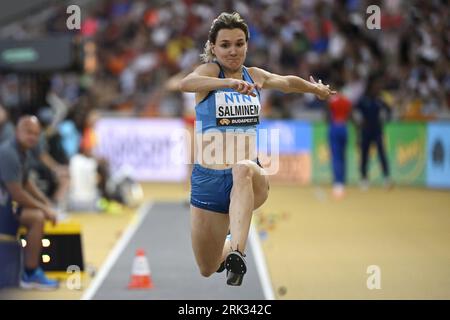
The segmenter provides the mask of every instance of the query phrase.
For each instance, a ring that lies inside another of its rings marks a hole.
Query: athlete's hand
[[[316,89],[314,93],[319,99],[323,100],[328,99],[330,95],[333,95],[337,93],[336,91],[332,90],[331,90],[329,85],[325,85],[321,82],[323,81],[319,79],[319,80],[317,83],[315,80],[311,75],[310,77],[310,82],[311,82],[315,85]]]
[[[257,84],[252,84],[243,80],[231,79],[229,79],[230,83],[229,87],[234,90],[242,94],[249,95],[255,97],[257,92],[253,91],[256,89],[260,90],[261,89],[259,85]]]
[[[57,221],[57,214],[52,208],[48,207],[47,207],[43,210],[45,218],[45,219],[51,221],[54,227],[56,225]]]

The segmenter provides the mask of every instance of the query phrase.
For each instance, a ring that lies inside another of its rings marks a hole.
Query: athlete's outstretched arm
[[[254,90],[256,85],[246,82],[246,81],[229,78],[218,78],[217,76],[220,70],[215,63],[207,63],[199,66],[191,73],[181,80],[179,88],[181,91],[192,92],[207,92],[218,89],[225,88],[231,88],[243,94],[249,94],[255,96]]]
[[[286,76],[282,76],[277,74],[271,73],[265,70],[258,68],[253,68],[258,74],[260,79],[262,79],[261,87],[265,89],[273,89],[281,91],[285,93],[311,93],[315,94],[318,98],[323,99],[327,99],[331,95],[336,93],[336,91],[331,90],[329,85],[323,85],[320,79],[317,83],[311,75],[310,81],[305,80],[299,77],[290,75]]]

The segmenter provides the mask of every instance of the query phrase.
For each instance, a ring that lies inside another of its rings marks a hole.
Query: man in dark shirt
[[[382,112],[386,112],[387,118],[390,118],[391,112],[390,108],[378,97],[380,82],[376,78],[371,78],[368,83],[366,91],[357,104],[356,109],[359,113],[361,118],[360,125],[360,132],[361,170],[362,186],[365,190],[368,186],[367,175],[368,155],[371,144],[375,143],[377,147],[378,157],[382,168],[386,186],[390,186],[391,184],[389,177],[390,173],[383,141],[383,123],[381,119]]]
[[[13,138],[3,143],[0,147],[0,233],[7,232],[11,233],[16,232],[19,224],[27,228],[24,265],[25,269],[21,278],[21,287],[26,288],[49,289],[58,287],[58,283],[47,278],[40,267],[41,245],[45,220],[49,220],[56,224],[56,216],[47,197],[39,190],[29,178],[29,152],[38,142],[40,131],[40,124],[35,116],[24,116],[19,120],[15,134]]]

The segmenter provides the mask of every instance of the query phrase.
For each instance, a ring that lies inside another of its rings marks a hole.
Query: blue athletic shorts
[[[191,196],[190,203],[194,206],[199,208],[224,214],[228,214],[230,202],[230,195],[233,184],[232,169],[216,170],[203,167],[199,164],[194,164],[191,179]],[[256,163],[261,166],[257,159]]]

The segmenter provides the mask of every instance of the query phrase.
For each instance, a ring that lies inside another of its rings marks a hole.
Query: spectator
[[[58,287],[58,282],[47,278],[40,266],[41,248],[41,243],[44,230],[44,224],[45,220],[49,220],[56,224],[56,213],[52,210],[50,201],[34,184],[29,176],[29,163],[30,157],[29,152],[38,142],[40,131],[40,125],[36,117],[32,116],[24,116],[19,119],[16,131],[15,136],[0,146],[0,192],[1,196],[0,211],[0,215],[13,215],[17,222],[17,226],[22,225],[27,228],[24,267],[24,271],[21,278],[21,286],[27,289],[31,288],[42,289],[54,289]]]

